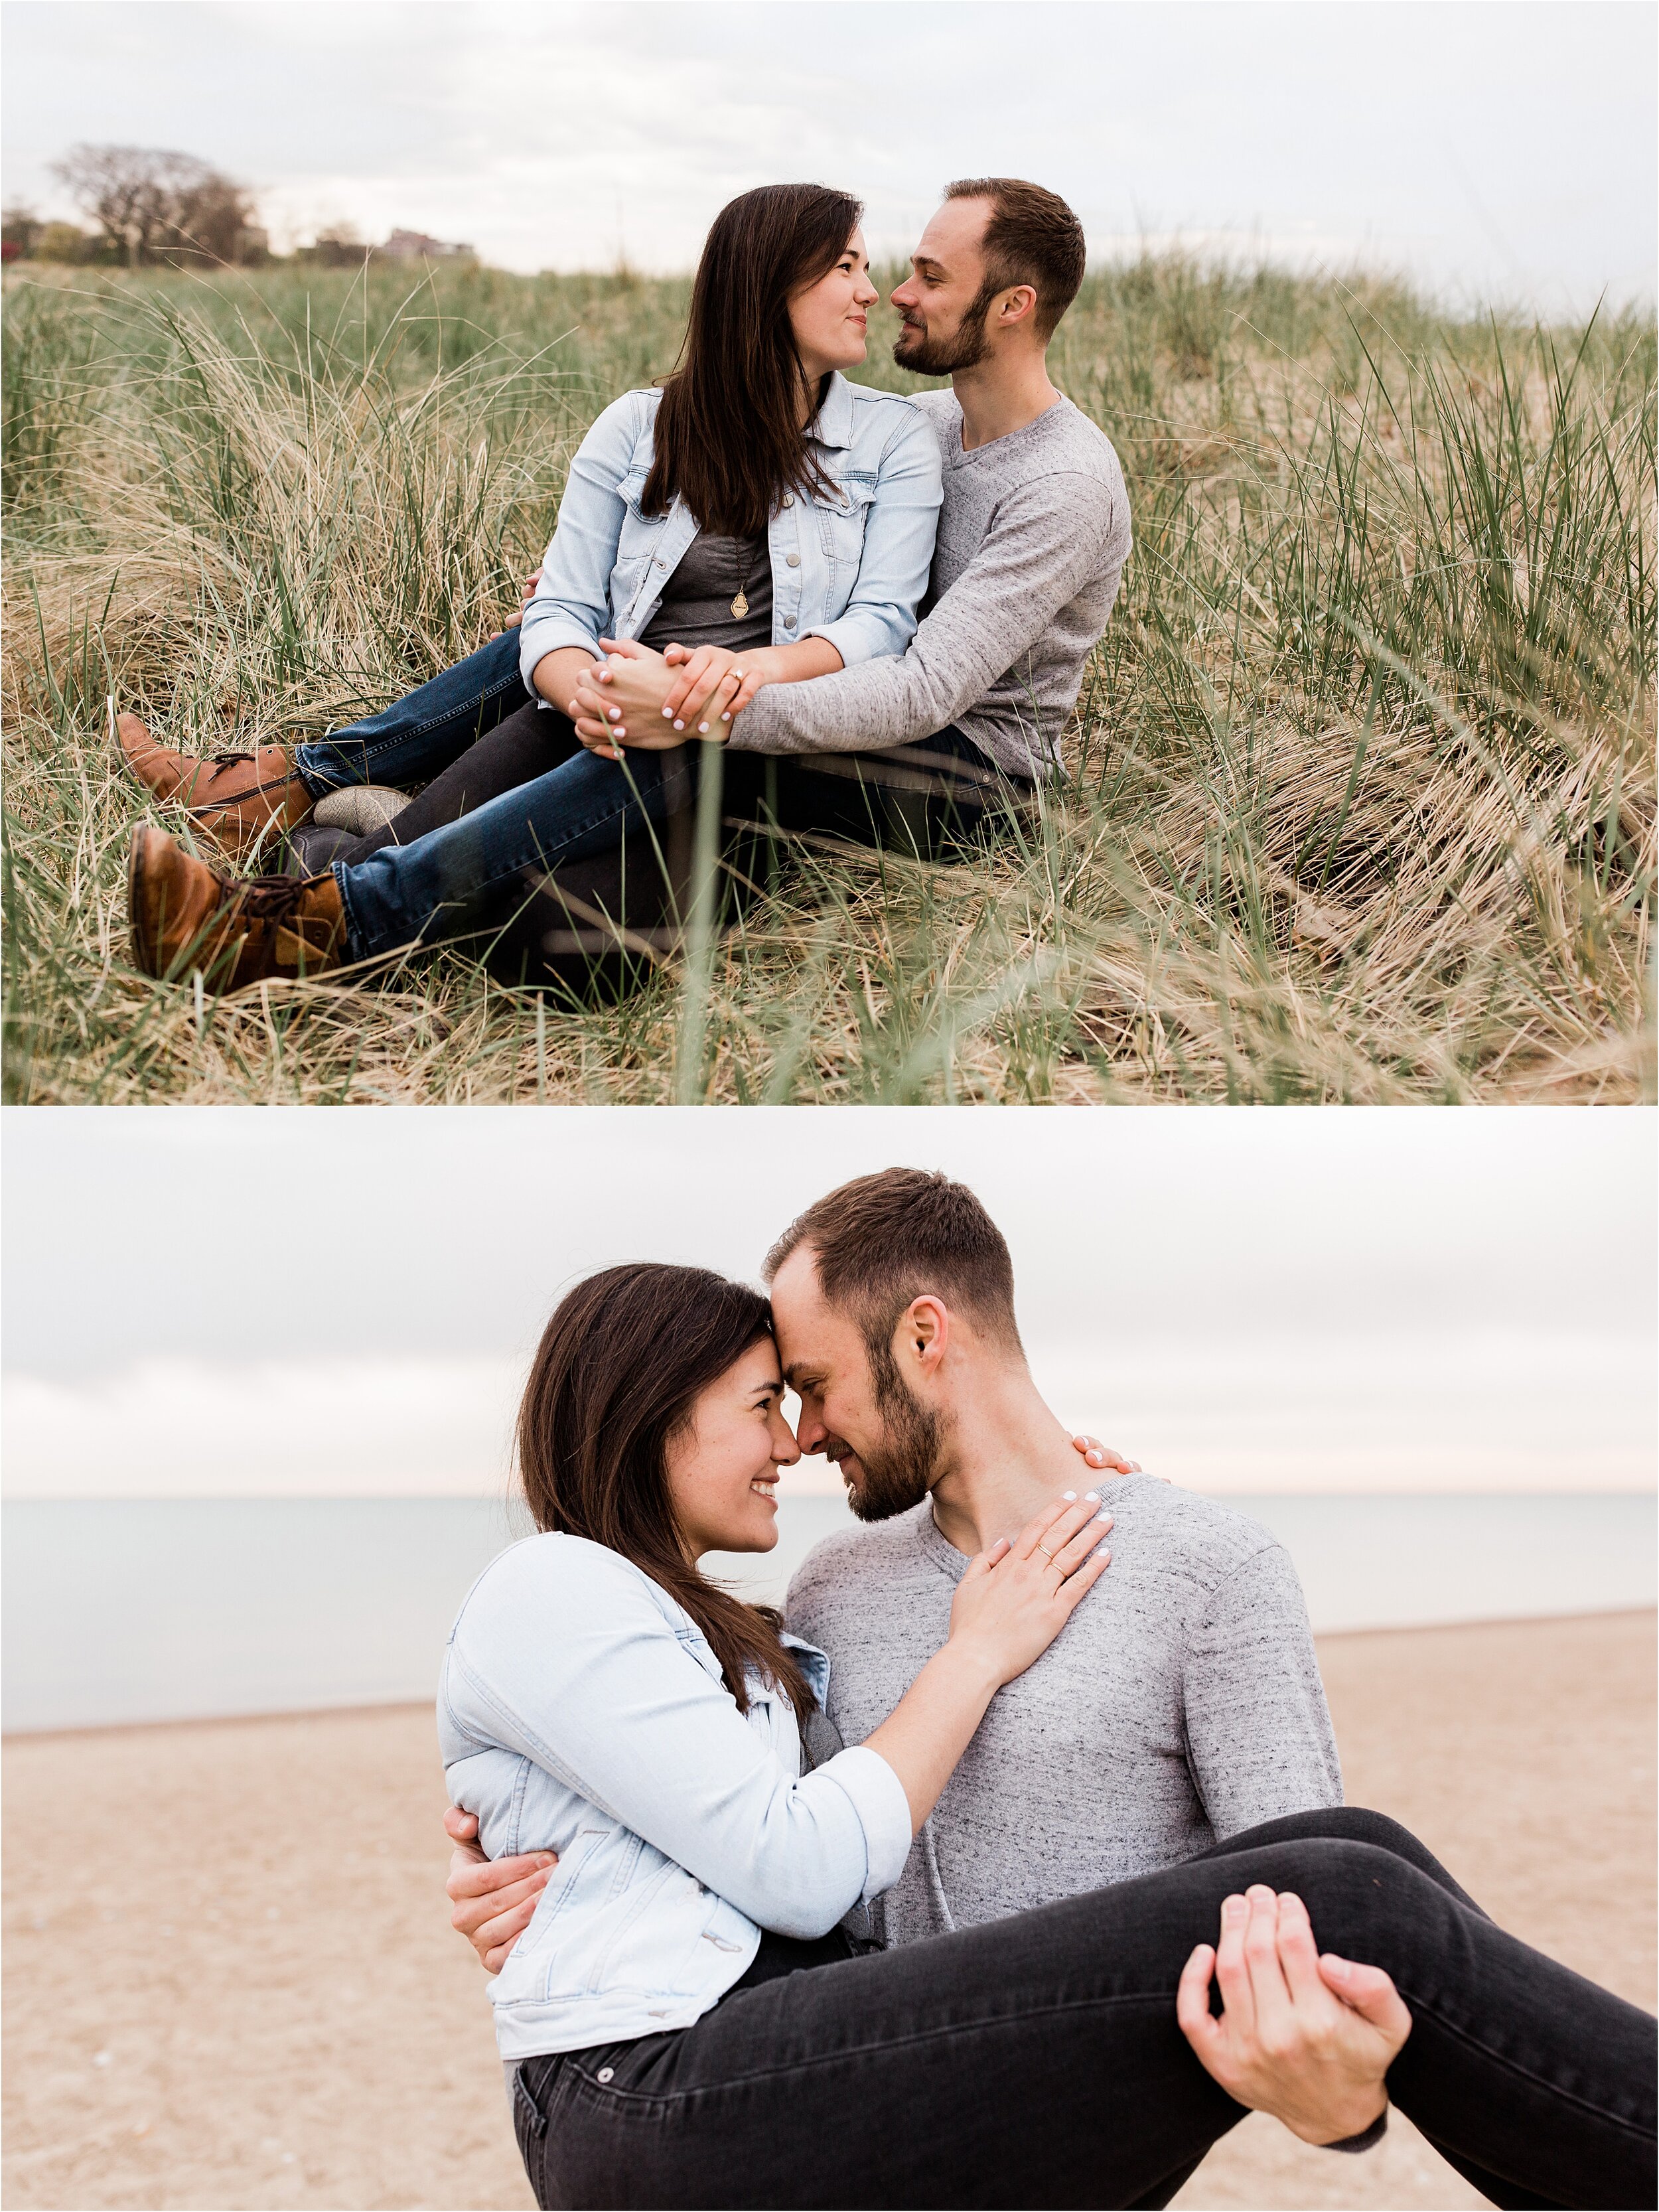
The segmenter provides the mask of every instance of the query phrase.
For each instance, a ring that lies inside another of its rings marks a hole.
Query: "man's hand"
[[[453,1904],[452,1925],[471,1942],[487,1973],[497,1974],[532,1915],[558,1859],[553,1853],[539,1852],[489,1861],[477,1844],[477,1819],[451,1806],[443,1816],[446,1830],[455,1845],[446,1888]]]
[[[503,635],[505,629],[521,625],[524,614],[534,597],[539,584],[541,573],[539,569],[531,576],[524,587],[520,609],[518,613],[508,618],[502,629],[492,634],[491,641]]]
[[[1388,1975],[1380,1969],[1317,1953],[1306,1908],[1299,1898],[1259,1885],[1224,1900],[1218,1946],[1197,1946],[1182,1974],[1176,2002],[1179,2025],[1206,2071],[1241,2105],[1276,2116],[1300,2138],[1317,2145],[1338,2142],[1363,2132],[1386,2110],[1386,2071],[1411,2033],[1411,2015]],[[1224,2009],[1219,2020],[1209,2009],[1212,1975],[1219,1983]]]

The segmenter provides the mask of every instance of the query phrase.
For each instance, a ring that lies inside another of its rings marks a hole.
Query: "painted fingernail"
[[[611,719],[615,720],[620,719],[623,710],[616,708],[606,710]]]
[[[1062,1493],[1064,1499],[1069,1502],[1074,1502],[1077,1495],[1076,1492],[1069,1490]]]
[[[661,711],[663,719],[671,719],[670,710],[665,706]]]
[[[1085,1458],[1089,1463],[1098,1466],[1104,1464],[1104,1454],[1098,1447],[1091,1447],[1085,1454]]]
[[[698,725],[699,733],[707,734],[709,726],[706,721]]]
[[[673,721],[672,726],[677,731],[682,731],[684,726],[683,720],[677,719]]]
[[[729,723],[731,720],[731,716],[729,713],[722,713],[720,719],[724,723]]]
[[[1113,1516],[1109,1513],[1103,1511],[1095,1516],[1096,1522],[1109,1528],[1113,1523]]]
[[[1098,1492],[1092,1490],[1085,1493],[1085,1502],[1098,1503],[1099,1496]]]

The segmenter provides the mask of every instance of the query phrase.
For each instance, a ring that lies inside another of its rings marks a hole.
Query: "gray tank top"
[[[660,605],[640,634],[640,641],[659,651],[672,642],[694,648],[711,644],[739,652],[770,644],[772,639],[773,592],[769,547],[765,538],[740,539],[699,532],[669,580]],[[731,605],[740,591],[748,605],[743,617],[733,616]]]

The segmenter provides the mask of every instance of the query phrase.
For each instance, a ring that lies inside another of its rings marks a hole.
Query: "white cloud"
[[[685,267],[722,200],[769,178],[822,176],[866,198],[872,248],[904,252],[946,179],[989,169],[1041,175],[1077,205],[1097,255],[1160,233],[1303,261],[1397,263],[1449,289],[1588,306],[1601,289],[1651,296],[1655,253],[1652,11],[1588,0],[1419,6],[1233,4],[859,4],[548,3],[233,4],[94,0],[73,7],[15,0],[5,9],[7,190],[51,199],[46,163],[77,137],[180,144],[222,164],[259,188],[279,228],[343,216],[372,236],[398,222],[469,240],[509,268],[608,266],[623,244],[641,267]],[[1516,159],[1516,148],[1542,146],[1547,160]]]
[[[1641,1340],[1492,1335],[1242,1340],[1198,1328],[1179,1337],[1119,1340],[1106,1358],[1089,1346],[1035,1343],[1033,1372],[1058,1414],[1186,1486],[1215,1492],[1634,1490],[1652,1485],[1652,1357]],[[514,1358],[317,1358],[238,1363],[161,1357],[77,1382],[25,1374],[9,1378],[3,1413],[7,1497],[502,1496],[510,1486],[511,1437],[525,1364]],[[834,1468],[815,1458],[786,1477],[785,1494],[829,1494],[841,1488]]]

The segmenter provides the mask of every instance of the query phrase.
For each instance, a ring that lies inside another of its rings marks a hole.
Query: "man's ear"
[[[997,327],[1005,329],[1029,327],[1037,303],[1036,289],[1027,284],[1012,287],[1002,295],[996,311]]]
[[[937,1374],[949,1344],[952,1320],[948,1308],[934,1296],[925,1295],[913,1300],[902,1316],[896,1328],[895,1349],[902,1367],[908,1366],[930,1377]]]

